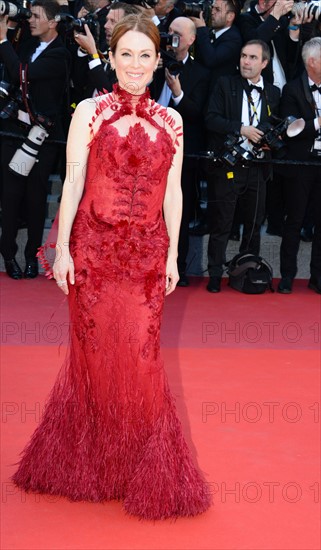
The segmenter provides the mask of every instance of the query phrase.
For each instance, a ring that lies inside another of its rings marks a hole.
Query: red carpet
[[[68,338],[68,322],[66,304],[55,285],[41,277],[34,281],[13,281],[1,273],[2,339],[2,497],[1,548],[25,550],[91,549],[126,550],[132,549],[209,550],[312,550],[320,548],[320,448],[320,340],[321,298],[306,287],[306,281],[296,281],[294,293],[290,296],[268,293],[261,296],[244,296],[224,286],[221,294],[212,296],[205,291],[205,280],[194,279],[189,289],[179,289],[167,299],[162,340],[166,368],[188,439],[198,456],[199,463],[211,487],[215,503],[209,512],[196,518],[152,523],[143,522],[124,514],[120,504],[115,502],[105,504],[71,503],[64,499],[21,493],[9,481],[20,452],[39,421],[44,401],[52,385],[64,355]]]

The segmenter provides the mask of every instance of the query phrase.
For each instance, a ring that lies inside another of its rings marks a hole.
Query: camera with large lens
[[[321,0],[308,0],[307,2],[299,1],[294,3],[294,4],[291,11],[291,15],[294,16],[300,13],[304,12],[305,15],[309,17],[312,15],[315,20],[321,21]]]
[[[85,16],[81,18],[74,18],[71,14],[67,13],[62,13],[55,16],[55,20],[61,24],[60,26],[63,26],[66,33],[70,33],[74,31],[80,33],[85,34],[84,24],[87,24],[90,31],[93,36],[96,43],[98,42],[99,38],[100,31],[100,27],[97,15],[93,13],[89,13]]]
[[[170,34],[161,32],[160,35],[161,40],[160,44],[160,48],[161,56],[163,60],[163,64],[165,68],[167,68],[170,73],[175,76],[181,74],[183,67],[181,62],[176,60],[175,54],[173,50],[179,46],[180,40],[180,36],[174,33]]]
[[[293,137],[301,133],[305,126],[305,122],[303,118],[297,119],[291,115],[282,120],[276,117],[271,117],[276,123],[275,127],[269,122],[259,123],[257,128],[263,132],[263,136],[258,143],[253,144],[252,154],[257,158],[261,158],[264,157],[264,148],[274,151],[276,158],[282,158],[286,155],[285,144],[282,138],[286,135],[289,137]]]
[[[27,7],[27,2],[25,1],[21,3],[19,1],[13,2],[9,2],[5,0],[0,0],[0,16],[8,15],[11,20],[18,21],[22,21],[31,18],[31,11]]]
[[[199,2],[189,2],[179,1],[177,5],[178,8],[184,16],[188,17],[192,17],[199,18],[202,11],[203,15],[205,21],[210,21],[211,17],[211,11],[213,2],[208,0],[202,0]]]
[[[223,150],[219,156],[221,160],[230,166],[235,166],[239,162],[245,164],[255,159],[251,152],[241,146],[243,142],[244,144],[244,140],[237,131],[236,133],[227,135],[227,139],[224,143]]]
[[[48,137],[50,128],[52,127],[53,123],[48,117],[38,114],[36,118],[36,124],[31,127],[27,137],[21,146],[17,150],[9,163],[9,167],[11,171],[18,175],[26,177],[30,174],[32,168],[38,160],[37,158],[41,146],[46,138]]]
[[[148,8],[152,7],[153,8],[157,5],[159,0],[122,0],[127,4],[140,6],[144,8]]]
[[[0,113],[0,119],[7,119],[12,118],[16,119],[18,116],[18,112],[22,104],[22,94],[20,88],[12,85],[4,80],[0,81],[0,98],[6,100],[7,100]]]
[[[8,99],[10,95],[10,93],[13,89],[14,87],[8,82],[4,80],[1,80],[0,83],[0,98],[3,99]]]

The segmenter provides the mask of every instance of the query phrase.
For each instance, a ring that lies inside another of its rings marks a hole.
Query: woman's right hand
[[[74,284],[75,280],[74,273],[74,263],[69,251],[69,246],[65,245],[61,246],[58,242],[56,245],[56,255],[54,264],[53,269],[53,274],[56,281],[57,285],[62,291],[65,295],[69,294],[68,284]]]

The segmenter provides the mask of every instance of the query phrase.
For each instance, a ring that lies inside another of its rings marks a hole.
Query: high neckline
[[[144,92],[141,94],[134,94],[121,87],[118,83],[117,83],[113,85],[113,91],[116,95],[119,100],[123,103],[129,103],[133,105],[140,105],[144,103],[149,99],[150,99],[150,93],[148,88],[146,88]]]

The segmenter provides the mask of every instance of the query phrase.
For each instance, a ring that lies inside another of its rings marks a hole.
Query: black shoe
[[[22,278],[22,271],[20,267],[16,261],[14,257],[13,259],[9,260],[5,260],[5,267],[7,275],[13,279],[18,280]]]
[[[282,229],[271,226],[268,225],[266,230],[266,234],[273,236],[277,236],[282,237],[283,235],[283,233]]]
[[[177,286],[182,287],[188,287],[189,285],[189,281],[185,273],[180,273],[179,276],[179,280],[177,284]]]
[[[321,294],[321,277],[317,279],[312,277],[311,277],[308,284],[308,288],[312,289],[313,290],[317,293]]]
[[[24,277],[27,279],[32,279],[37,277],[38,275],[38,264],[37,260],[33,259],[31,259],[26,261],[26,265],[24,273]]]
[[[292,289],[293,279],[289,277],[283,277],[280,281],[278,285],[277,291],[280,293],[284,294],[288,294],[292,293]]]
[[[307,229],[303,228],[301,231],[300,238],[303,242],[312,242],[313,238],[313,233],[312,229]]]
[[[221,277],[215,276],[212,277],[211,276],[206,288],[207,288],[208,291],[212,293],[216,293],[220,292],[221,288]]]

